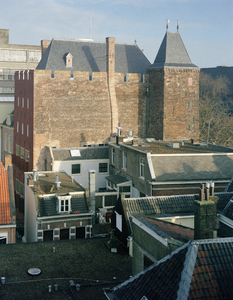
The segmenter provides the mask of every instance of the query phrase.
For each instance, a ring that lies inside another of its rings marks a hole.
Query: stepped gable
[[[104,290],[108,299],[125,299],[129,300],[138,299],[232,299],[233,273],[233,265],[232,261],[233,249],[233,238],[224,238],[218,239],[190,241],[167,256],[140,273],[130,279],[110,290]]]
[[[105,42],[96,42],[92,40],[71,40],[53,39],[50,44],[36,69],[43,70],[66,70],[75,71],[98,72],[106,72],[107,68],[106,63],[106,57],[107,55]],[[145,74],[147,68],[151,65],[149,61],[136,44],[131,44],[115,43],[115,73],[136,73]],[[66,67],[66,56],[69,52],[73,58],[73,67]]]
[[[167,31],[160,47],[154,62],[151,66],[150,68],[198,68],[197,66],[192,63],[179,33],[180,32],[171,32]]]

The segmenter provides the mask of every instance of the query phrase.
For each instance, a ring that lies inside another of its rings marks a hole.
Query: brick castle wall
[[[175,68],[173,69],[153,69],[148,71],[150,78],[150,125],[149,129],[150,137],[154,137],[161,140],[176,140],[199,139],[199,69],[185,69]]]

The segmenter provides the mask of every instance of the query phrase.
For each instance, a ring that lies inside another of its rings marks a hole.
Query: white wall
[[[23,241],[26,242],[37,242],[37,213],[36,209],[35,196],[31,188],[27,185],[24,186],[26,186],[25,191],[25,217],[24,232],[24,236]]]
[[[159,219],[169,222],[180,225],[191,228],[192,229],[194,229],[194,216],[183,216],[185,217],[179,216],[175,216],[177,217],[169,218],[159,218]]]
[[[88,170],[95,170],[96,172],[96,179],[95,177],[96,185],[96,190],[99,190],[99,188],[106,188],[106,182],[105,177],[109,175],[109,171],[108,173],[99,173],[99,163],[108,163],[108,167],[109,165],[109,161],[110,160],[107,159],[103,160],[80,160],[74,161],[76,160],[68,161],[54,161],[53,167],[53,171],[65,171],[69,176],[73,176],[75,181],[76,181],[84,187],[84,188],[88,189]],[[81,174],[79,175],[75,175],[71,174],[71,165],[73,164],[80,164],[81,166]]]

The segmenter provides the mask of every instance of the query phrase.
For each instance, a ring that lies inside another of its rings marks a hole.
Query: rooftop
[[[77,299],[90,299],[101,300],[105,298],[102,288],[107,287],[112,287],[121,282],[129,278],[131,274],[131,259],[128,255],[124,255],[119,253],[111,253],[104,243],[107,242],[108,238],[95,238],[91,239],[84,239],[42,242],[23,244],[15,244],[1,245],[0,250],[1,264],[0,273],[0,277],[5,277],[6,284],[1,285],[0,294],[0,298],[5,300],[12,299],[22,300],[29,299],[60,300],[72,299],[69,293],[69,281],[73,280],[75,284],[81,284],[80,291],[76,291],[75,286],[72,289]],[[30,268],[37,268],[41,270],[41,274],[37,276],[32,276],[27,273]],[[48,292],[48,285],[52,285],[52,289],[51,293]],[[54,284],[58,284],[58,288],[57,293],[54,289]],[[55,247],[55,253],[53,253],[53,247]]]
[[[232,255],[233,253],[233,238],[226,238],[224,239],[196,240],[187,243],[145,270],[111,290],[106,290],[108,298],[116,300],[121,299],[133,300],[136,299],[232,299],[233,273]]]
[[[5,170],[2,162],[0,162],[0,225],[11,224],[13,220],[12,221],[12,216],[10,199],[10,195],[8,177],[8,170]]]
[[[198,141],[193,143],[192,142],[191,140],[187,140],[183,141],[184,145],[182,147],[182,141],[162,141],[156,140],[152,138],[140,139],[138,139],[138,146],[132,146],[132,142],[130,142],[126,137],[123,142],[123,144],[130,146],[135,149],[141,150],[142,151],[149,152],[152,154],[159,154],[157,155],[164,154],[201,154],[224,153],[232,153],[233,155],[233,148],[225,147],[217,145],[203,143]],[[172,147],[173,144],[179,144],[179,147]]]
[[[65,194],[73,192],[84,192],[85,190],[84,188],[64,172],[48,172],[44,171],[46,172],[39,172],[39,179],[38,177],[36,181],[29,183],[35,188],[33,189],[38,191],[40,195],[47,194]],[[59,182],[61,182],[59,188],[56,188],[55,183],[56,179],[56,175],[58,175]],[[32,173],[29,174],[32,180],[33,177]]]

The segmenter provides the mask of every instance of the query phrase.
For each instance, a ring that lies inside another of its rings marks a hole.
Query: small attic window
[[[66,57],[66,67],[72,67],[72,60],[73,56],[70,54],[72,53],[68,53]]]

